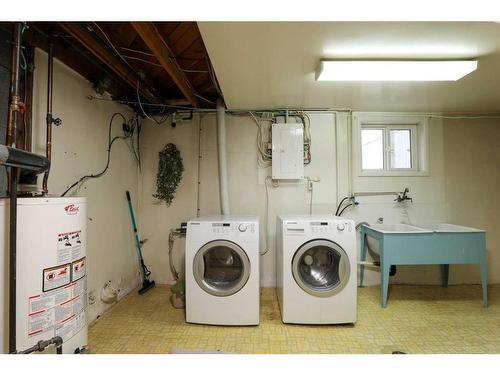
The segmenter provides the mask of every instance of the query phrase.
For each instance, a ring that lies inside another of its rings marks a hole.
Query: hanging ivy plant
[[[174,144],[170,143],[165,146],[165,147],[159,154],[159,162],[157,176],[157,187],[156,192],[153,197],[163,201],[169,206],[170,206],[174,197],[174,194],[181,180],[184,169],[183,162],[180,152]]]

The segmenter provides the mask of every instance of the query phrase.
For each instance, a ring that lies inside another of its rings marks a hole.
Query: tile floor
[[[188,353],[193,352],[260,353],[390,353],[397,350],[409,353],[500,353],[500,286],[491,286],[489,290],[490,306],[483,309],[481,301],[481,288],[475,285],[442,287],[436,286],[410,286],[392,285],[390,289],[388,308],[382,309],[379,304],[379,287],[358,288],[358,321],[355,325],[337,326],[315,326],[285,325],[281,323],[279,308],[274,289],[263,289],[261,293],[261,325],[256,327],[224,327],[193,325],[184,322],[184,310],[173,309],[169,301],[169,287],[158,286],[141,297],[134,291],[95,322],[89,329],[89,343],[92,353]]]

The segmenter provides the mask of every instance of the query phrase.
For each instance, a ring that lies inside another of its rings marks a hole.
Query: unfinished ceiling
[[[49,39],[54,45],[54,56],[92,82],[99,93],[109,92],[115,100],[122,100],[135,107],[140,100],[145,111],[153,114],[165,111],[164,104],[182,106],[189,108],[213,108],[219,95],[211,65],[196,23],[192,22],[34,22],[28,24],[29,28],[25,36],[26,40],[37,47],[48,50]]]
[[[227,104],[229,108],[309,107],[342,107],[368,111],[444,111],[457,112],[500,111],[500,24],[495,23],[449,22],[233,22],[200,22],[199,27]],[[316,68],[321,58],[395,58],[440,59],[478,58],[478,70],[455,82],[317,82],[314,78]]]

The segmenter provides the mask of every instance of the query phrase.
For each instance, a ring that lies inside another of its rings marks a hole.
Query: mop
[[[143,294],[155,286],[154,280],[150,280],[151,273],[148,269],[144,262],[142,251],[142,245],[143,241],[140,240],[137,229],[136,224],[134,212],[132,205],[129,191],[126,191],[127,200],[132,223],[134,232],[137,250],[141,266],[143,279],[142,288],[139,289],[138,293]]]

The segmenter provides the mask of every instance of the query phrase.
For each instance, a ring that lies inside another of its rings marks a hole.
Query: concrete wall
[[[100,301],[100,292],[106,281],[110,280],[122,290],[123,295],[136,286],[138,281],[137,273],[138,267],[137,258],[125,194],[126,189],[130,191],[137,207],[137,164],[127,145],[120,139],[113,144],[111,161],[108,172],[100,178],[88,180],[69,195],[88,197],[88,292],[96,294],[96,303],[89,306],[89,320],[92,321],[108,307]],[[53,127],[52,163],[48,187],[50,194],[58,196],[70,185],[85,174],[100,172],[106,164],[107,151],[108,126],[111,115],[115,112],[121,112],[128,118],[133,114],[127,107],[110,102],[90,100],[86,96],[94,93],[91,83],[61,63],[56,60],[54,66],[53,114],[63,120],[61,127]],[[47,55],[37,49],[35,63],[33,111],[33,152],[45,154],[45,137]],[[121,125],[123,120],[117,118],[113,125],[113,135],[122,135]]]
[[[485,166],[489,179],[476,179],[472,182],[461,181],[459,186],[455,181],[465,175],[460,172],[462,161],[456,159],[456,148],[462,148],[459,141],[467,140],[473,125],[468,121],[464,123],[461,137],[457,132],[458,128],[449,131],[449,123],[437,118],[429,119],[429,175],[416,177],[352,177],[352,191],[401,191],[407,186],[415,203],[402,205],[394,202],[394,196],[359,198],[360,205],[343,213],[354,220],[374,222],[381,216],[386,223],[438,221],[469,225],[487,229],[490,258],[489,282],[500,282],[500,266],[496,260],[500,251],[494,228],[499,228],[498,218],[485,221],[474,221],[458,213],[469,211],[459,209],[466,198],[463,189],[498,189],[498,177],[493,162]],[[141,179],[141,216],[142,231],[149,240],[145,250],[156,280],[165,284],[172,281],[168,265],[167,249],[168,231],[183,221],[196,216],[198,157],[199,116],[191,121],[177,124],[176,129],[167,124],[160,126],[146,121],[141,144],[144,164]],[[312,152],[312,163],[305,168],[305,176],[320,177],[321,181],[314,184],[313,213],[334,213],[337,201],[349,192],[349,118],[342,114],[311,114]],[[228,168],[231,212],[235,214],[259,214],[261,221],[261,250],[266,248],[265,223],[265,178],[271,169],[258,169],[257,164],[256,138],[257,128],[249,117],[227,116]],[[264,286],[274,286],[274,247],[275,217],[280,214],[309,212],[310,195],[304,183],[284,183],[278,188],[270,188],[269,221],[269,237],[270,251],[261,258],[261,281]],[[204,115],[201,120],[200,215],[219,213],[219,205],[215,115]],[[178,146],[184,159],[186,171],[176,197],[170,208],[153,200],[158,153],[169,141]],[[439,284],[439,266],[414,267],[398,267],[398,273],[390,282],[403,283]],[[474,266],[460,267],[451,268],[450,283],[476,283],[480,280]],[[489,140],[491,146],[482,147],[481,134],[489,134],[487,129],[477,129],[476,161],[498,157],[498,153],[493,146],[494,138]],[[368,270],[364,279],[368,285],[379,284],[379,273],[375,270]],[[181,266],[184,240],[176,242],[177,267]],[[477,216],[486,213],[481,206],[476,206]],[[461,152],[461,157],[466,158],[467,153]]]

